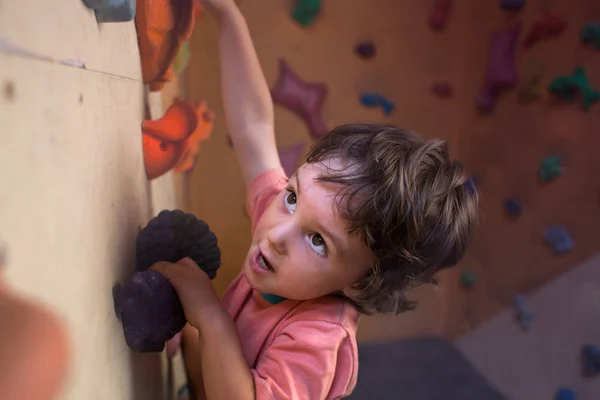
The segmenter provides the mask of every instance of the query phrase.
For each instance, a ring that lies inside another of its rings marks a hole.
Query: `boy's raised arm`
[[[256,54],[246,23],[234,0],[202,0],[205,7],[216,19],[220,27],[219,40],[223,100],[227,125],[246,183],[271,168],[281,167],[275,143],[273,105],[270,93]]]

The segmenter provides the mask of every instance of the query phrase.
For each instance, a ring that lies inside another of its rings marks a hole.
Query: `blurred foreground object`
[[[1,269],[2,258],[0,257],[0,323],[0,398],[5,399],[32,400],[46,400],[57,399],[68,372],[69,358],[69,347],[66,329],[56,316],[41,306],[15,293],[8,287]]]

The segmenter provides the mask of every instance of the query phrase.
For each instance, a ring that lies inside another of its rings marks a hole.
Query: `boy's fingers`
[[[198,264],[188,257],[184,257],[177,263],[186,265],[194,268],[199,268]]]
[[[166,349],[168,358],[171,358],[175,356],[179,350],[181,345],[182,337],[182,332],[179,332],[172,338],[168,341],[167,340]]]
[[[169,269],[171,269],[173,264],[164,261],[160,261],[153,264],[150,268],[150,270],[155,270],[168,277],[168,273]]]

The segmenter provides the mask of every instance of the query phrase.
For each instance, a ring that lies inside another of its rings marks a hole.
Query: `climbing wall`
[[[273,88],[279,77],[279,59],[285,59],[296,74],[306,82],[324,82],[329,90],[323,109],[324,120],[329,127],[357,121],[373,121],[408,126],[429,136],[440,136],[448,140],[452,149],[456,152],[459,135],[459,102],[439,99],[429,93],[433,78],[455,82],[462,79],[462,65],[447,62],[454,55],[461,54],[464,30],[460,23],[450,26],[443,36],[424,28],[430,10],[428,5],[411,2],[379,1],[353,1],[351,6],[344,0],[327,0],[321,14],[312,27],[303,28],[289,17],[292,1],[265,0],[260,4],[241,1],[241,8],[247,19],[268,84]],[[228,144],[221,103],[216,25],[210,16],[204,16],[192,38],[192,57],[188,71],[188,96],[191,100],[206,98],[217,115],[213,136],[203,147],[195,171],[190,175],[188,202],[192,211],[209,222],[218,235],[223,253],[223,265],[215,282],[220,293],[239,271],[248,248],[250,237],[250,222],[244,211],[245,189],[233,151]],[[307,127],[301,118],[281,105],[276,105],[276,133],[279,146],[284,149],[302,146],[305,153],[312,141]],[[380,108],[365,108],[359,101],[359,93],[378,92],[393,99],[397,109],[386,117]],[[364,61],[354,53],[355,45],[365,39],[376,42],[376,57]],[[426,307],[434,314],[442,314],[443,303],[439,296]],[[422,330],[441,330],[440,319],[423,321]],[[419,41],[412,40],[418,35]]]
[[[363,319],[358,337],[365,341],[427,333],[458,337],[511,304],[515,293],[527,293],[597,250],[592,229],[599,224],[597,175],[600,167],[594,153],[600,139],[595,132],[600,116],[596,105],[586,114],[574,104],[565,104],[544,93],[540,101],[527,104],[518,103],[517,88],[499,95],[493,112],[482,116],[476,109],[475,99],[482,86],[492,30],[509,28],[515,21],[522,21],[521,41],[530,26],[546,8],[564,16],[569,25],[560,37],[540,42],[525,52],[520,41],[516,53],[516,66],[520,73],[536,61],[544,69],[544,85],[557,75],[570,74],[576,65],[586,66],[592,86],[600,86],[600,77],[592,71],[599,71],[600,54],[579,44],[579,30],[593,15],[600,16],[590,0],[579,0],[570,4],[554,1],[530,0],[520,13],[501,11],[498,2],[455,1],[446,28],[432,32],[427,23],[434,1],[406,1],[330,0],[323,2],[322,13],[310,27],[302,27],[289,17],[293,1],[266,0],[259,4],[241,1],[241,8],[247,19],[263,69],[271,88],[277,82],[281,57],[304,81],[327,83],[329,90],[323,109],[324,120],[329,127],[344,123],[362,121],[398,124],[448,141],[452,154],[477,176],[482,197],[481,227],[475,242],[461,266],[440,274],[441,287],[421,286],[412,295],[421,302],[417,311],[395,317],[383,316]],[[223,252],[223,266],[215,283],[221,293],[239,270],[250,240],[250,222],[244,212],[245,190],[234,154],[228,144],[221,104],[216,24],[206,15],[192,38],[192,57],[187,75],[189,99],[206,98],[217,115],[213,136],[203,147],[195,171],[189,176],[189,209],[209,222],[218,235]],[[279,146],[286,148],[303,144],[306,151],[311,141],[307,126],[295,113],[276,105],[276,133]],[[571,252],[557,258],[543,242],[544,229],[550,225],[567,225],[576,244]],[[539,184],[537,176],[540,159],[556,152],[561,153],[565,171],[552,183]],[[380,108],[366,108],[358,101],[361,92],[378,92],[394,101],[396,109],[387,117]],[[502,204],[507,197],[519,197],[524,208],[521,217],[515,220],[507,218]],[[354,54],[354,45],[367,39],[376,43],[376,57],[365,61]],[[454,94],[445,99],[430,93],[432,84],[449,81]],[[475,286],[468,291],[461,288],[458,277],[463,270],[475,272]]]
[[[153,187],[160,187],[162,196],[151,199],[143,163],[140,128],[144,107],[144,96],[134,23],[98,25],[93,13],[79,0],[59,0],[50,2],[25,1],[0,3],[0,119],[3,123],[0,153],[0,236],[8,251],[7,278],[12,287],[53,310],[67,325],[71,348],[71,360],[68,380],[60,399],[162,399],[163,380],[160,355],[132,354],[126,346],[121,326],[113,310],[112,286],[132,273],[136,234],[151,216],[152,205],[165,206],[169,187],[153,181]]]
[[[465,292],[456,287],[459,294],[449,299],[457,302],[448,306],[448,324],[444,331],[456,337],[476,326],[505,307],[512,307],[515,293],[527,294],[576,265],[599,250],[596,232],[600,222],[600,185],[597,177],[600,172],[600,160],[597,156],[600,140],[597,127],[600,123],[600,104],[593,105],[586,113],[576,103],[566,103],[544,91],[540,100],[524,104],[519,101],[519,91],[524,84],[528,68],[538,66],[543,72],[544,87],[557,76],[571,74],[577,65],[586,69],[592,87],[600,90],[600,52],[580,42],[580,31],[584,25],[599,20],[600,8],[594,0],[580,0],[569,3],[557,1],[528,0],[522,11],[518,14],[503,12],[496,5],[473,1],[469,8],[470,34],[467,38],[468,53],[463,63],[467,72],[464,89],[466,98],[474,99],[481,85],[491,30],[507,28],[519,20],[523,23],[520,43],[516,53],[516,65],[522,79],[516,88],[500,95],[494,111],[488,115],[479,115],[471,100],[461,106],[461,158],[473,173],[479,176],[482,196],[481,209],[482,218],[479,233],[460,269],[472,269],[478,277],[475,288]],[[565,19],[567,26],[560,36],[541,41],[526,50],[523,45],[527,32],[543,15],[546,10]],[[574,243],[573,251],[556,256],[544,241],[545,230],[552,225],[564,225],[569,231]],[[563,162],[563,173],[550,183],[539,183],[538,170],[543,157],[559,154]],[[508,197],[515,197],[521,200],[523,211],[517,219],[509,218],[502,205]]]

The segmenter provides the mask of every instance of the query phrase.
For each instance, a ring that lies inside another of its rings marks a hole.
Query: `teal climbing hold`
[[[304,26],[308,26],[313,23],[315,18],[319,15],[321,8],[321,0],[296,0],[295,6],[292,12],[292,18],[297,21],[300,25]]]
[[[476,276],[474,272],[469,270],[470,271],[465,271],[461,273],[460,277],[460,281],[463,288],[468,289],[470,289],[475,286],[476,282]]]
[[[541,162],[539,169],[539,176],[542,182],[547,182],[556,179],[562,172],[562,161],[560,155],[552,155],[544,158]]]
[[[591,88],[585,70],[581,67],[577,67],[574,71],[572,75],[566,75],[557,77],[549,84],[548,88],[549,92],[561,98],[566,101],[572,102],[576,101],[576,95],[579,94],[581,98],[581,107],[587,111],[595,101],[600,100],[600,93],[597,91]]]
[[[277,304],[287,299],[284,299],[286,298],[277,295],[264,293],[260,293],[264,300],[273,305]]]
[[[581,40],[585,43],[592,43],[595,49],[600,50],[600,23],[591,23],[586,25],[585,25],[580,34]]]

